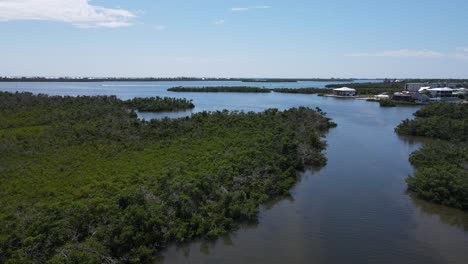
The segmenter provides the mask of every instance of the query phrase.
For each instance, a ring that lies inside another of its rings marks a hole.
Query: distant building
[[[446,87],[442,88],[432,88],[424,90],[428,93],[429,93],[430,97],[434,98],[437,97],[441,98],[444,97],[454,97],[453,95],[453,91],[455,91],[451,88]]]
[[[386,83],[398,83],[402,82],[402,80],[396,79],[384,79],[385,80],[382,82]]]
[[[405,86],[405,90],[411,92],[417,92],[422,88],[435,88],[446,87],[451,88],[453,89],[460,85],[456,83],[407,83]]]
[[[338,96],[355,96],[356,94],[356,90],[348,87],[343,87],[341,88],[333,89],[334,94]]]
[[[452,93],[454,96],[463,95],[468,93],[468,89],[462,88],[455,88],[457,89],[453,89],[453,93]]]
[[[412,102],[416,100],[414,97],[416,93],[410,92],[397,92],[393,94],[392,99],[396,101],[401,101]]]
[[[380,95],[375,95],[375,99],[378,100],[386,100],[390,99],[390,96],[386,94],[378,94]]]

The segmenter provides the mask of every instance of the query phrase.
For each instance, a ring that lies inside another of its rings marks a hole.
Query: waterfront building
[[[341,88],[333,89],[334,94],[338,96],[355,96],[356,94],[356,90],[348,87],[343,87]]]

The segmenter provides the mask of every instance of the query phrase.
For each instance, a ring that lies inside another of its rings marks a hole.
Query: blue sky
[[[468,0],[397,0],[387,1],[365,0],[252,1],[236,0],[230,1],[208,0],[92,0],[0,0],[0,75],[89,76],[171,77],[175,76],[222,77],[356,77],[377,78],[384,77],[407,78],[468,78]]]

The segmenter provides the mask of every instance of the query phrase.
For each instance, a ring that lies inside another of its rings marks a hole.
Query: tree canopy
[[[399,134],[434,138],[436,141],[424,146],[419,150],[413,153],[410,158],[411,163],[417,168],[417,172],[413,175],[409,176],[407,180],[409,190],[415,192],[419,197],[433,202],[466,210],[468,209],[468,104],[434,103],[426,106],[418,111],[414,114],[416,118],[412,120],[405,120],[395,129]]]
[[[305,108],[296,108],[285,111],[271,109],[260,113],[219,111],[198,113],[186,118],[141,121],[131,112],[125,102],[113,96],[69,97],[34,95],[27,93],[0,93],[0,263],[151,263],[158,252],[171,242],[182,242],[198,237],[213,238],[237,227],[239,221],[256,221],[259,205],[272,197],[287,194],[297,179],[296,172],[307,165],[325,165],[326,159],[321,151],[327,146],[322,137],[333,124],[323,112]]]

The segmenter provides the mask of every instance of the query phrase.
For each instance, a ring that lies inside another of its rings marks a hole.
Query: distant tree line
[[[298,80],[290,79],[241,79],[241,82],[252,82],[269,83],[276,83],[274,82],[286,83],[290,82],[293,83],[298,82]]]
[[[177,87],[169,88],[168,91],[175,92],[227,92],[248,93],[268,93],[271,91],[268,89],[255,87],[237,86],[224,86],[202,87],[184,87],[181,86]]]
[[[342,85],[327,85],[327,88],[261,88],[257,87],[237,86],[229,86],[207,87],[182,87],[182,86],[170,88],[169,87],[168,91],[177,92],[227,92],[250,93],[267,93],[271,91],[279,93],[309,94],[333,94],[333,88],[344,86]],[[353,87],[350,87],[356,89],[356,93],[359,95],[374,95],[384,93],[388,93],[390,94],[404,90],[399,84],[388,83],[384,84],[383,83],[372,86],[374,84],[355,84],[357,85],[345,84]]]
[[[330,78],[332,79],[312,78],[289,79],[279,78],[264,78],[260,79],[256,78],[225,78],[203,77],[144,77],[140,78],[136,77],[59,77],[53,78],[36,76],[38,77],[0,77],[0,82],[113,82],[146,82],[169,81],[230,81],[253,82],[266,82],[270,83],[279,82],[293,82],[304,81],[343,82],[352,82],[354,79],[338,79]]]
[[[387,93],[392,94],[396,92],[400,92],[405,90],[405,84],[403,83],[349,83],[347,84],[334,84],[326,85],[327,88],[339,88],[345,86],[351,88],[356,89],[356,93],[362,95],[375,95],[383,93]]]
[[[332,89],[324,88],[296,88],[298,89],[290,88],[276,88],[271,90],[278,93],[284,93],[303,94],[328,94],[333,93],[333,90]]]

